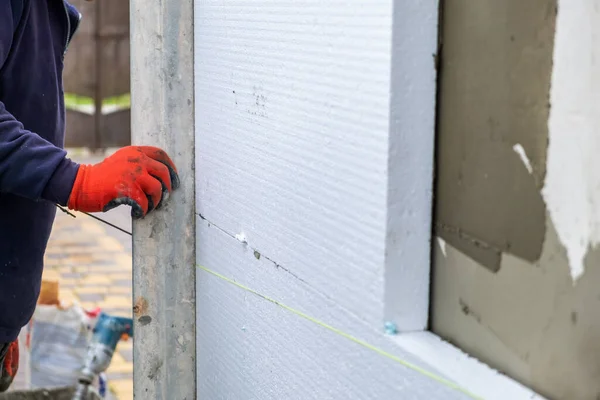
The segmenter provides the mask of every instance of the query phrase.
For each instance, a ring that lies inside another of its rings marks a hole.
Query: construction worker
[[[40,289],[44,254],[58,205],[85,212],[103,212],[122,204],[131,205],[133,218],[140,218],[160,206],[166,193],[178,187],[179,181],[175,167],[165,151],[152,147],[124,147],[97,165],[80,165],[68,159],[63,148],[65,128],[65,109],[62,78],[63,58],[68,46],[80,23],[80,13],[64,0],[0,0],[0,393],[9,387],[18,368],[18,346],[16,340],[21,328],[26,325],[33,315]]]

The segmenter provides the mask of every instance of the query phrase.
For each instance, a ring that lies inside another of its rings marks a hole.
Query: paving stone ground
[[[76,218],[57,210],[57,217],[47,249],[45,263],[45,274],[58,276],[59,280],[61,300],[76,301],[89,310],[101,307],[105,312],[117,315],[132,316],[132,276],[131,237],[80,213],[74,213]],[[107,373],[111,390],[119,400],[133,399],[133,379],[132,340],[119,344]],[[128,207],[121,207],[108,213],[97,215],[131,232],[131,221]]]

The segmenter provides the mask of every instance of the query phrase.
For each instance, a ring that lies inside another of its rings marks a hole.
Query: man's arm
[[[106,211],[121,204],[132,205],[132,217],[142,218],[150,211],[161,206],[169,193],[179,185],[179,180],[175,166],[167,154],[160,149],[153,147],[139,147],[129,146],[120,150],[97,165],[80,165],[68,159],[65,151],[26,129],[6,108],[0,100],[0,193],[10,193],[34,200],[43,199],[80,211],[93,212]],[[10,51],[13,38],[14,24],[12,17],[11,2],[7,0],[0,0],[0,73]]]
[[[57,203],[63,206],[67,205],[72,186],[79,168],[78,164],[66,158],[66,152],[37,135],[24,129],[23,125],[14,118],[0,101],[0,192],[10,193],[34,200],[43,199]]]
[[[14,194],[33,200],[44,199],[64,205],[68,202],[69,196],[79,165],[67,159],[65,151],[45,140],[38,135],[25,129],[21,123],[6,109],[5,104],[0,101],[0,192]],[[10,0],[0,0],[0,73],[9,54],[12,43],[15,24]]]

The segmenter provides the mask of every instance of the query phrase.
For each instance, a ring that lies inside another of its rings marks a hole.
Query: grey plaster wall
[[[441,70],[439,88],[439,128],[437,148],[437,173],[436,232],[444,239],[492,270],[498,270],[501,252],[507,252],[529,261],[539,260],[545,233],[545,206],[540,192],[545,176],[550,81],[551,77],[556,5],[554,0],[510,1],[485,0],[467,4],[459,0],[443,1]],[[529,157],[532,173],[527,170],[514,148],[520,145]]]
[[[503,1],[487,0],[467,3],[457,0],[443,1],[443,19],[436,191],[434,259],[431,326],[433,331],[494,367],[526,384],[551,399],[600,399],[600,258],[598,250],[590,249],[585,260],[586,268],[583,276],[574,283],[570,273],[568,257],[547,211],[542,192],[546,175],[549,128],[551,81],[553,70],[557,5],[555,0]]]

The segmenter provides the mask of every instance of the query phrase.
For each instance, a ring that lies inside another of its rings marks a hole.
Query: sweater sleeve
[[[43,199],[63,205],[67,204],[79,165],[66,158],[66,152],[33,132],[28,131],[6,108],[4,103],[0,100],[0,193],[10,193],[33,200]],[[12,19],[11,1],[0,0],[0,74],[9,54],[13,38],[14,21]]]

